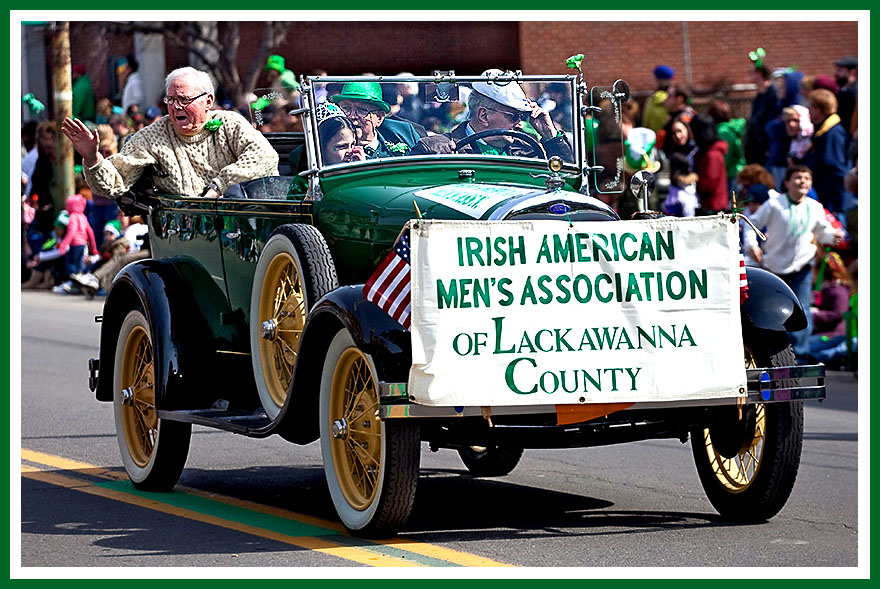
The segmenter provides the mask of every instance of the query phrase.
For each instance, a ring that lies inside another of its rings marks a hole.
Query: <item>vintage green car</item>
[[[581,75],[525,76],[515,71],[474,77],[439,71],[434,77],[303,78],[299,96],[263,91],[253,119],[271,141],[281,157],[280,174],[234,186],[218,200],[138,191],[122,201],[148,217],[151,258],[131,264],[118,274],[104,304],[99,359],[89,361],[90,386],[99,401],[112,402],[123,464],[134,486],[147,490],[169,490],[178,482],[187,458],[193,423],[252,437],[278,435],[298,445],[320,440],[329,491],[341,521],[356,534],[389,534],[405,525],[414,500],[421,445],[456,449],[473,476],[504,476],[515,467],[525,448],[593,446],[655,438],[691,439],[699,477],[712,503],[725,518],[758,522],[774,516],[788,500],[797,473],[803,436],[803,399],[824,398],[824,366],[797,366],[785,332],[805,326],[804,313],[790,289],[766,271],[748,269],[749,296],[736,312],[742,337],[735,360],[742,371],[743,349],[749,384],[735,397],[705,401],[602,403],[583,398],[567,402],[431,405],[408,385],[413,364],[413,332],[367,297],[363,288],[411,221],[471,221],[502,227],[524,221],[582,228],[585,223],[625,223],[606,202],[626,191],[620,111],[630,92],[622,80],[607,87],[587,87]],[[382,89],[383,96],[405,95],[421,117],[412,127],[420,144],[448,128],[467,124],[469,96],[479,87],[519,85],[527,96],[553,112],[556,145],[568,148],[564,156],[554,155],[526,116],[510,128],[462,136],[448,153],[421,152],[415,143],[388,141],[387,156],[330,162],[319,132],[319,110],[358,85]],[[529,149],[485,149],[497,138]],[[688,379],[688,367],[681,367],[678,378]]]

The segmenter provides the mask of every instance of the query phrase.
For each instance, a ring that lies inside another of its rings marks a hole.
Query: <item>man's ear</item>
[[[207,109],[210,110],[213,105],[214,101],[214,94],[209,94],[206,100]]]
[[[484,123],[488,123],[488,115],[489,109],[482,106],[478,108],[477,115],[478,120]]]

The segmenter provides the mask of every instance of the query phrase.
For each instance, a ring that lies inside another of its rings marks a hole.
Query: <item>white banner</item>
[[[412,228],[412,361],[408,391],[417,403],[436,406],[485,406],[667,401],[739,396],[745,382],[739,303],[738,226],[721,217],[669,218],[645,221],[592,222],[528,221],[421,221]]]

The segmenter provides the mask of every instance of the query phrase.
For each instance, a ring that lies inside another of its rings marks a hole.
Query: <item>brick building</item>
[[[746,104],[753,93],[747,75],[750,64],[748,53],[761,45],[767,52],[766,61],[771,68],[795,65],[807,75],[833,74],[833,61],[844,55],[858,55],[857,21],[755,22],[732,21],[650,22],[398,22],[376,21],[370,22],[307,22],[291,24],[278,52],[287,58],[287,66],[299,75],[320,68],[334,74],[393,74],[403,71],[426,75],[435,69],[452,69],[461,74],[476,74],[486,68],[521,69],[525,74],[569,72],[564,60],[572,54],[585,53],[584,68],[590,85],[609,85],[619,77],[628,81],[636,96],[645,96],[653,87],[652,67],[663,62],[676,70],[676,80],[687,85],[698,98],[722,89],[732,100]],[[118,92],[112,72],[113,61],[132,51],[142,62],[141,71],[156,98],[161,94],[161,81],[168,70],[190,63],[190,52],[162,38],[110,33],[105,23],[70,22],[72,62],[85,64],[99,96],[113,96]],[[243,79],[264,38],[262,22],[239,22],[238,69]],[[794,27],[799,31],[797,35],[780,35]],[[28,76],[40,76],[33,66]]]

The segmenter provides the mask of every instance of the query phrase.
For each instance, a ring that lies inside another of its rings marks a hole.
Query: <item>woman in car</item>
[[[316,110],[316,115],[318,122],[318,130],[321,147],[323,163],[327,165],[353,161],[364,161],[366,157],[363,146],[357,145],[356,133],[352,124],[339,107],[331,103],[321,103]]]

